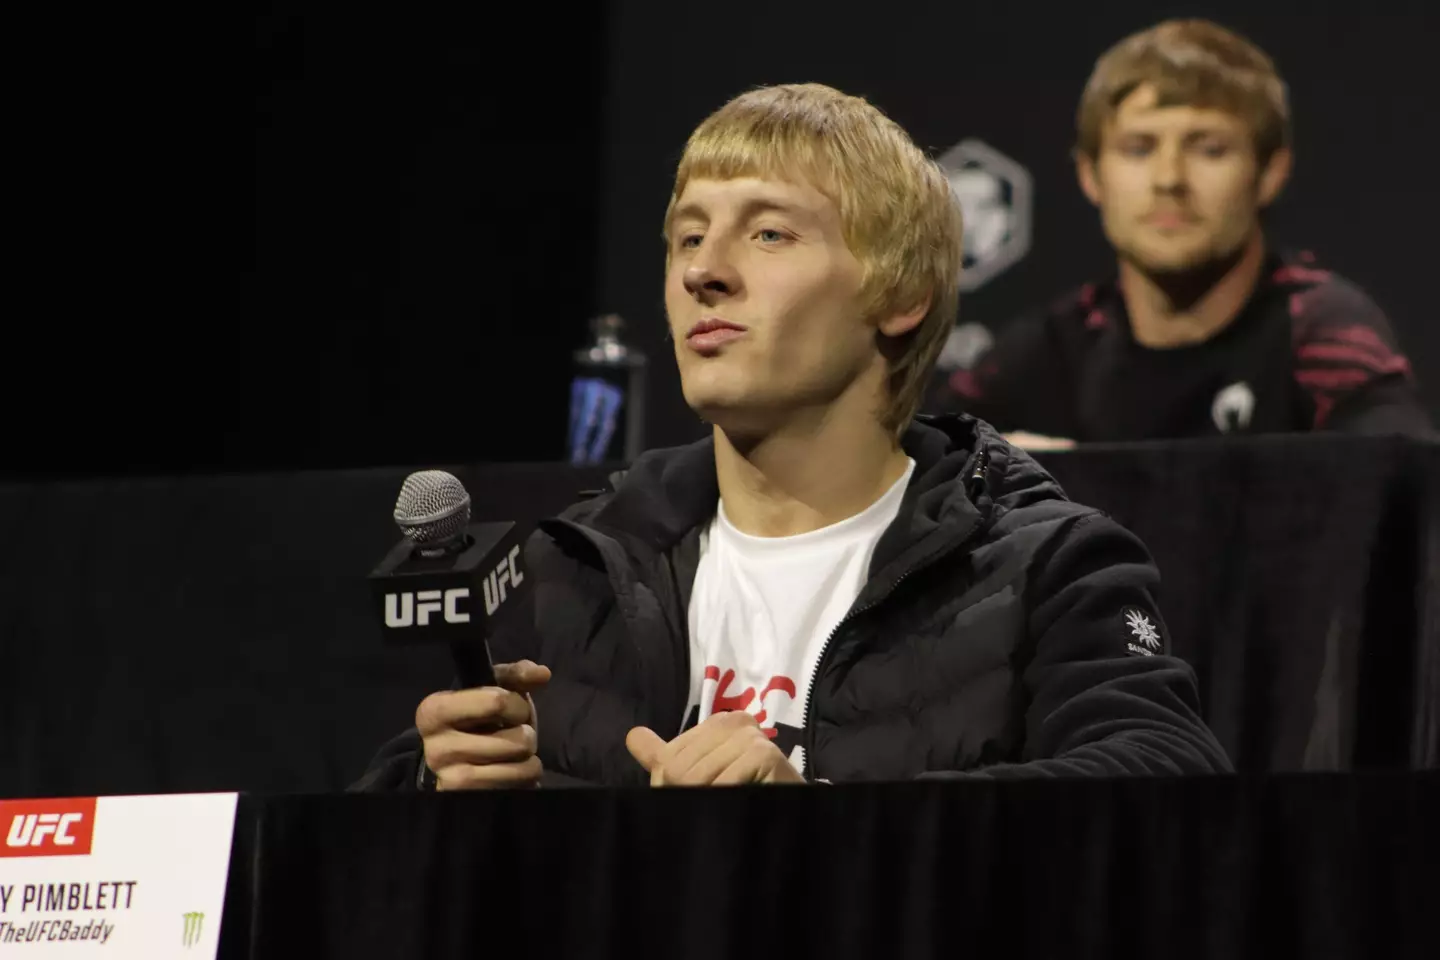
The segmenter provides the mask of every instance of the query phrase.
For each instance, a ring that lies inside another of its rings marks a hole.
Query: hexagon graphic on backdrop
[[[1033,183],[1029,172],[1021,165],[982,141],[970,138],[954,146],[939,158],[962,208],[964,217],[964,269],[960,284],[961,292],[975,291],[1028,254],[1031,238]]]

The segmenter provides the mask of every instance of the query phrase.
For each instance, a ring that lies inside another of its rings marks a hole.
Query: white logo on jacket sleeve
[[[1127,643],[1127,649],[1132,653],[1147,656],[1153,655],[1161,649],[1161,639],[1157,627],[1147,614],[1134,607],[1127,607],[1124,612],[1125,622],[1135,640]]]

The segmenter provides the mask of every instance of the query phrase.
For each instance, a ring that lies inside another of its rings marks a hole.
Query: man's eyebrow
[[[682,219],[707,220],[703,208],[698,204],[691,202],[675,208],[672,212],[667,227]]]
[[[802,208],[772,198],[754,198],[745,202],[741,210],[741,221],[748,220],[761,213],[774,212],[810,219],[810,215]],[[676,208],[672,213],[669,226],[683,219],[687,219],[708,222],[709,218],[701,204],[691,202]]]

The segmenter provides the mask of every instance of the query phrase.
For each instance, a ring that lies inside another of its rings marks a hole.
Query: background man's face
[[[1241,118],[1220,110],[1182,106],[1158,106],[1155,88],[1143,85],[1123,101],[1103,133],[1097,158],[1079,158],[1081,187],[1100,210],[1104,232],[1120,256],[1152,275],[1186,273],[1234,256],[1259,229],[1259,212],[1278,192],[1284,174],[1263,175],[1256,157],[1252,132]],[[1278,153],[1272,164],[1285,160]]]

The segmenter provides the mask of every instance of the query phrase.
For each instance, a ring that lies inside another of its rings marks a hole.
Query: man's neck
[[[802,418],[762,438],[736,443],[718,426],[714,429],[717,479],[727,518],[740,532],[763,537],[792,536],[817,530],[865,511],[896,483],[908,467],[907,457],[896,440],[873,416],[848,417],[833,409],[807,423]]]
[[[1236,257],[1184,275],[1158,276],[1147,274],[1130,261],[1121,259],[1119,281],[1134,338],[1140,345],[1153,349],[1165,349],[1196,344],[1209,340],[1236,319],[1258,283],[1266,256],[1263,237],[1257,232]]]

